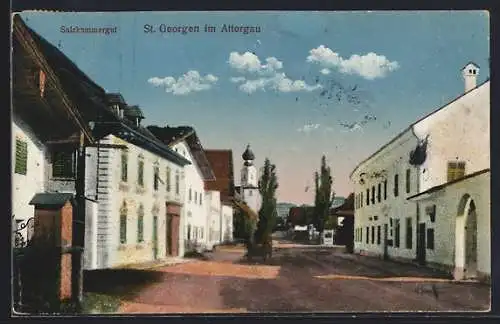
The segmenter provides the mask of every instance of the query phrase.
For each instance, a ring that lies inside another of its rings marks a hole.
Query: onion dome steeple
[[[254,154],[250,148],[250,144],[248,144],[246,148],[246,149],[242,155],[243,160],[245,160],[245,165],[252,165],[252,161],[255,159],[255,155]]]

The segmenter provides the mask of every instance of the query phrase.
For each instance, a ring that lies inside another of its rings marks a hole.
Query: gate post
[[[29,205],[35,205],[35,225],[32,248],[44,251],[50,251],[49,256],[55,263],[51,263],[50,267],[54,267],[55,277],[42,278],[45,280],[52,281],[55,287],[54,296],[59,302],[70,299],[72,295],[71,283],[72,277],[72,266],[71,259],[73,240],[73,223],[74,201],[73,194],[67,193],[39,193],[34,196]]]

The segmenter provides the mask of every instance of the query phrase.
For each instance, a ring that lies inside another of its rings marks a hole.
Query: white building
[[[258,185],[259,177],[256,166],[254,164],[255,156],[251,149],[249,144],[246,149],[242,155],[244,162],[241,171],[240,187],[236,187],[236,190],[240,196],[242,200],[246,202],[249,207],[256,212],[258,212],[261,206],[261,198]]]
[[[222,206],[220,198],[220,192],[213,190],[206,190],[205,195],[207,212],[207,230],[208,228],[207,237],[207,249],[212,250],[214,246],[220,244],[222,240],[221,235],[221,226]]]
[[[210,230],[209,225],[208,201],[205,196],[205,181],[214,181],[215,177],[196,132],[192,127],[185,126],[175,127],[165,127],[149,126],[148,129],[164,143],[183,156],[192,164],[185,166],[185,185],[184,207],[183,211],[185,218],[185,222],[183,225],[187,247],[199,250],[204,250],[210,247],[209,244],[210,240],[209,235]],[[219,211],[221,207],[217,207]]]
[[[215,174],[215,181],[209,181],[205,182],[205,188],[207,192],[211,191],[215,191],[219,192],[220,200],[220,221],[215,221],[214,224],[220,223],[220,229],[218,229],[220,236],[218,239],[221,243],[233,241],[233,200],[235,192],[234,180],[233,161],[232,150],[216,149],[211,149],[209,150],[205,150],[205,153]]]
[[[489,173],[490,161],[489,131],[490,87],[489,80],[476,87],[476,80],[479,69],[475,64],[469,63],[461,70],[465,81],[465,92],[454,100],[414,123],[357,166],[350,176],[355,192],[355,252],[373,254],[391,258],[414,259],[420,263],[440,267],[454,273],[456,278],[473,277],[490,277]],[[472,225],[466,226],[468,218]]]
[[[13,165],[13,211],[18,222],[33,217],[34,209],[29,203],[35,194],[43,192],[50,193],[75,193],[75,182],[84,182],[86,202],[84,269],[107,268],[168,257],[183,256],[183,236],[180,230],[184,185],[183,166],[190,162],[164,145],[144,128],[139,125],[143,115],[138,107],[126,105],[122,97],[118,95],[108,95],[81,71],[60,51],[31,30],[16,16],[14,26],[16,76],[14,85],[15,101],[13,112]],[[85,179],[77,178],[77,164],[75,151],[79,146],[81,133],[86,135]],[[29,82],[34,67],[39,67],[36,82]],[[59,65],[64,66],[65,73],[60,73]]]

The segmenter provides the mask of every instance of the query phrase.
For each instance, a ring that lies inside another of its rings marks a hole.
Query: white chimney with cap
[[[477,77],[479,72],[479,68],[475,63],[471,62],[469,62],[462,70],[462,75],[464,79],[465,83],[465,91],[466,93],[470,91],[475,88],[476,88],[477,84]]]

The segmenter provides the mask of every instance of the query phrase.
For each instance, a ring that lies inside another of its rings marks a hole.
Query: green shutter
[[[127,239],[126,235],[127,233],[127,215],[123,213],[123,214],[120,215],[120,243],[125,244]]]
[[[128,157],[127,153],[122,153],[121,158],[121,181],[126,182],[127,182],[128,178]]]
[[[16,139],[16,146],[15,167],[15,173],[25,175],[27,174],[27,153],[28,155],[27,146],[27,142],[23,141],[19,139]]]
[[[138,183],[140,186],[144,186],[144,161],[140,160],[138,163]]]

